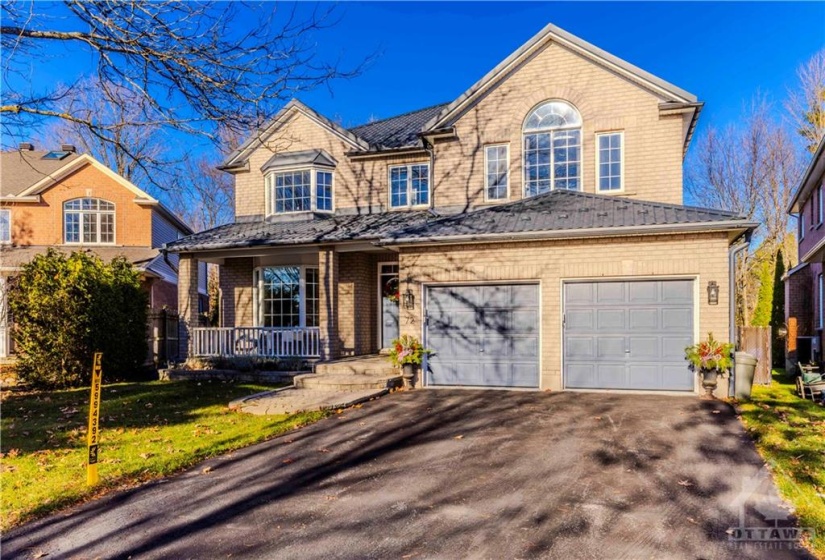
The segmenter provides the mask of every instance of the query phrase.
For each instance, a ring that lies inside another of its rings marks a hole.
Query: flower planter
[[[404,381],[404,386],[407,388],[413,388],[415,384],[416,368],[416,364],[403,364],[402,369],[402,377]]]
[[[702,387],[706,390],[705,398],[713,398],[713,392],[716,388],[718,384],[718,380],[719,372],[715,369],[710,370],[701,370],[702,378]]]

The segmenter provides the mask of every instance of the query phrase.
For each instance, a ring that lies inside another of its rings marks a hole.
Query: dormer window
[[[319,211],[330,212],[334,210],[333,199],[333,173],[336,163],[334,159],[322,149],[274,155],[262,168],[265,175],[266,207],[268,215],[302,212]]]
[[[104,200],[93,198],[80,198],[64,202],[64,242],[68,244],[113,244],[115,240],[115,204]]]
[[[549,101],[538,106],[527,117],[523,126],[524,158],[524,196],[529,197],[556,189],[580,190],[581,174],[581,134],[582,120],[578,111],[566,101]]]

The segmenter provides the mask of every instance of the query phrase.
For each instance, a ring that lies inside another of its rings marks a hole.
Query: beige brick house
[[[192,329],[189,351],[201,355],[298,355],[326,360],[378,352],[400,333],[415,335],[434,351],[427,361],[423,381],[426,386],[519,387],[537,389],[696,391],[696,380],[684,361],[683,348],[709,332],[727,338],[730,328],[730,251],[755,225],[727,212],[682,206],[682,164],[701,106],[696,97],[549,24],[453,102],[346,129],[295,100],[286,105],[274,120],[227,158],[222,168],[236,180],[236,222],[166,245],[181,257],[180,307],[193,316],[196,261],[220,264],[222,329]]]
[[[89,155],[77,153],[73,146],[65,145],[53,150],[37,150],[32,143],[22,143],[17,150],[3,151],[0,157],[0,356],[5,357],[13,351],[12,328],[6,307],[5,290],[6,280],[17,274],[21,267],[35,256],[52,247],[65,252],[80,250],[91,251],[107,261],[119,255],[128,259],[141,271],[142,285],[154,309],[177,308],[177,255],[165,258],[159,248],[165,243],[193,233],[192,229],[161,203]],[[205,277],[196,288],[205,303]]]

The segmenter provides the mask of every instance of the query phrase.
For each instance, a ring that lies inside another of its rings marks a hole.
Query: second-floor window
[[[550,101],[540,105],[532,111],[525,121],[523,127],[525,196],[529,197],[556,189],[579,190],[581,177],[581,132],[582,122],[579,112],[569,103],[562,101]]]
[[[390,167],[389,171],[390,179],[390,206],[394,208],[429,205],[430,196],[429,164],[412,164],[408,165]]]
[[[820,186],[817,190],[818,199],[817,216],[817,224],[819,225],[823,223],[823,219],[825,212],[823,197],[823,188],[820,184]]]
[[[823,280],[823,274],[819,274],[818,277],[817,295],[818,299],[817,314],[817,328],[822,329],[825,325],[825,283]]]
[[[604,192],[617,191],[622,190],[623,184],[623,135],[620,131],[610,133],[601,133],[596,135],[597,143],[597,179],[598,191]]]
[[[11,209],[0,209],[0,243],[11,243]]]
[[[486,173],[485,188],[486,190],[485,195],[487,200],[502,200],[508,198],[509,175],[508,171],[509,165],[509,155],[508,145],[504,144],[485,146]]]
[[[805,214],[806,216],[806,210],[804,204],[800,210],[799,215],[799,240],[804,239],[805,235],[806,225]]]
[[[295,212],[320,211],[333,211],[333,171],[310,169],[271,172],[266,176],[266,180],[269,214],[278,214]]]
[[[82,198],[68,201],[64,203],[64,243],[111,244],[115,243],[115,207],[113,203],[104,200],[93,198]]]

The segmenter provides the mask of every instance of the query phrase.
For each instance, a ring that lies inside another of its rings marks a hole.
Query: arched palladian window
[[[64,243],[111,244],[115,242],[115,205],[109,201],[93,198],[80,198],[64,202]]]
[[[563,101],[548,101],[538,106],[528,115],[523,127],[525,198],[556,189],[580,190],[581,177],[581,116],[573,106]]]

